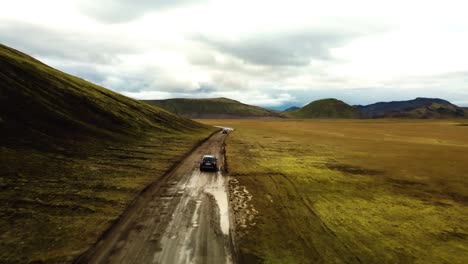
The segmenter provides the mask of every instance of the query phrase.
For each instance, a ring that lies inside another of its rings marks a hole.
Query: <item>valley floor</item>
[[[241,263],[467,263],[468,256],[468,126],[459,125],[459,121],[337,120],[199,120],[205,123],[221,125],[235,128],[226,141],[227,166],[230,177],[229,183],[231,206],[234,212],[237,243],[240,251]]]

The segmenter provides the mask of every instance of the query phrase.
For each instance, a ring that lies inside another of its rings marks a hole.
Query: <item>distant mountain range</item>
[[[156,100],[146,100],[145,102],[152,104],[177,114],[191,118],[283,118],[287,117],[292,118],[342,119],[361,118],[403,118],[426,119],[459,118],[468,118],[468,109],[459,107],[445,100],[434,98],[417,98],[413,100],[385,102],[381,102],[364,106],[360,105],[352,106],[342,101],[333,98],[317,100],[310,103],[301,108],[294,106],[288,108],[280,112],[246,104],[226,98],[213,98],[209,99],[178,99]]]
[[[260,107],[241,103],[241,102],[226,98],[191,99],[179,98],[174,99],[160,100],[144,100],[144,102],[154,105],[167,110],[173,113],[190,118],[201,118],[199,119],[208,118],[285,118],[285,115],[277,111],[265,109]]]
[[[300,109],[300,107],[294,106],[287,108],[286,109],[281,112],[283,112],[287,113],[288,112],[292,112],[292,111]]]

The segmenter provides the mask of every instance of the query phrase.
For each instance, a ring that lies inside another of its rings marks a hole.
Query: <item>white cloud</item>
[[[98,1],[92,0],[83,0],[81,1],[77,1],[77,7],[85,14],[98,20],[110,23],[121,23],[136,19],[143,15],[150,12],[166,10],[189,4],[194,4],[205,1],[201,0],[102,0]]]
[[[0,0],[0,42],[36,56],[55,67],[133,97],[142,99],[178,97],[212,97],[223,96],[258,105],[271,106],[292,103],[302,104],[321,97],[337,97],[351,103],[366,103],[398,98],[407,99],[417,96],[431,96],[464,102],[468,102],[468,52],[468,21],[465,14],[468,6],[464,1],[449,0],[441,1],[372,1],[368,0],[346,1],[332,0],[328,1],[204,0],[151,1],[147,0],[129,1],[52,0],[34,1],[20,0],[12,1]]]

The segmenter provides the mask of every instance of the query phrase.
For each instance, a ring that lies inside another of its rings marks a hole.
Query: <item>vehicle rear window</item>
[[[203,157],[203,161],[207,162],[206,161],[212,162],[210,161],[214,161],[214,158],[208,157],[204,158]]]

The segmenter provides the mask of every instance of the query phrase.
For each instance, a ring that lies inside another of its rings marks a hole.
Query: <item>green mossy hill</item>
[[[226,98],[193,99],[177,98],[176,99],[158,100],[146,100],[145,102],[162,108],[174,113],[191,118],[281,118],[286,117],[282,114],[272,110],[268,110],[260,107],[244,104],[238,101]]]
[[[121,136],[134,135],[146,130],[165,132],[184,131],[200,129],[205,126],[174,115],[164,110],[142,103],[93,84],[84,80],[56,70],[21,52],[0,44],[0,141],[1,145],[38,143],[44,145],[42,141],[68,139],[99,138],[113,138]]]
[[[324,99],[320,100],[314,101],[303,107],[297,110],[292,111],[288,113],[291,116],[297,118],[352,118],[359,118],[360,116],[359,111],[354,107],[347,104],[342,101],[335,99]]]

